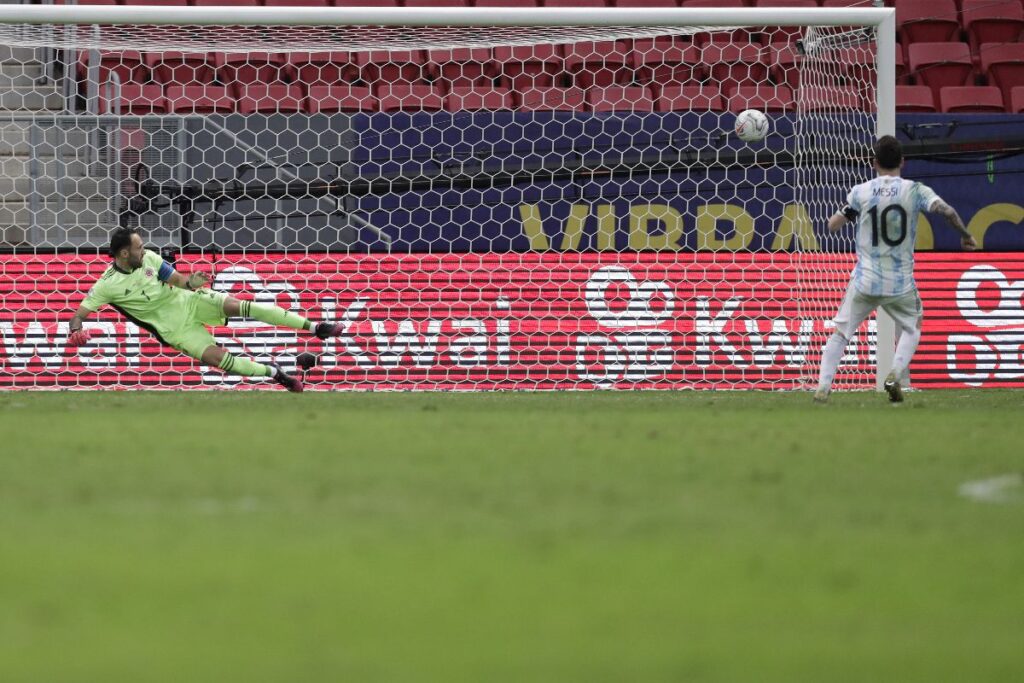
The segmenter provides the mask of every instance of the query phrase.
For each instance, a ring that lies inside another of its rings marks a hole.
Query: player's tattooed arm
[[[932,211],[944,217],[949,225],[961,234],[961,245],[964,250],[974,250],[978,248],[976,240],[970,233],[956,210],[940,199],[933,207]]]

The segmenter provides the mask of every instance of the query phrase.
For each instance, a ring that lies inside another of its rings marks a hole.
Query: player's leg
[[[899,334],[893,361],[893,366],[883,385],[892,402],[899,402],[903,400],[902,382],[909,372],[909,365],[921,339],[921,328],[923,321],[923,307],[918,291],[914,289],[906,294],[888,299],[880,305],[894,319]]]
[[[343,326],[325,322],[315,323],[302,316],[272,304],[262,304],[246,300],[240,300],[230,296],[225,296],[223,302],[223,313],[229,317],[237,317],[252,318],[271,325],[286,327],[298,330],[309,331],[319,338],[324,339],[341,334]]]
[[[841,359],[850,340],[861,324],[875,309],[876,303],[872,298],[861,295],[851,283],[848,288],[842,304],[834,320],[835,329],[823,348],[818,386],[814,397],[816,402],[827,402]]]
[[[279,366],[272,364],[268,365],[259,363],[247,358],[232,354],[219,345],[211,344],[204,349],[199,355],[199,360],[209,366],[218,368],[227,374],[249,377],[269,377],[289,390],[295,392],[301,392],[303,388],[301,382],[296,378],[288,374]]]

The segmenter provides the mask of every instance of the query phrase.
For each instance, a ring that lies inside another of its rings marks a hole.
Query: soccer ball
[[[752,142],[759,141],[765,138],[769,130],[769,122],[764,113],[758,110],[748,109],[741,112],[737,117],[735,121],[735,133],[742,140],[746,142]]]

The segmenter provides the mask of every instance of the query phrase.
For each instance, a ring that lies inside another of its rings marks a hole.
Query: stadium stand
[[[720,90],[716,87],[696,85],[694,86],[666,86],[661,89],[656,102],[656,110],[660,112],[697,110],[725,111],[725,103]]]
[[[1002,89],[1005,98],[1015,86],[1024,84],[1024,42],[1000,44],[983,44],[980,49],[980,60],[982,72],[990,84],[994,85]]]
[[[525,110],[581,111],[585,109],[585,91],[580,88],[537,88],[523,92],[516,93],[515,100],[518,109]]]
[[[957,42],[922,42],[909,44],[909,61],[911,69],[915,74],[919,84],[931,87],[937,96],[943,87],[967,85],[975,72],[968,44]]]
[[[622,111],[651,112],[655,110],[655,103],[648,88],[643,86],[613,86],[590,88],[587,92],[586,100],[587,110],[594,112],[613,112]]]
[[[610,89],[651,86],[636,107],[667,111],[682,108],[733,108],[738,92],[769,110],[788,110],[799,97],[796,64],[801,57],[791,41],[799,33],[786,29],[761,34],[745,30],[703,35],[589,43],[432,51],[284,54],[263,53],[225,54],[101,52],[98,65],[101,84],[115,77],[122,83],[120,107],[132,110],[212,112],[260,110],[252,101],[240,102],[247,84],[298,86],[306,111],[400,110],[409,95],[429,93],[430,107],[454,109],[461,100],[467,109],[536,108],[614,110],[617,104],[601,105],[588,92],[630,92]],[[897,99],[899,111],[931,111],[948,108],[941,95],[945,88],[998,87],[1006,111],[1015,111],[1011,90],[1024,85],[1024,4],[1019,0],[896,0],[900,47],[897,51]],[[865,5],[864,0],[188,0],[191,5],[345,6],[612,7],[827,7]],[[874,68],[869,51],[860,59],[838,58],[849,67],[836,85],[842,87],[871,78]],[[84,50],[79,56],[76,69],[83,93],[90,57]],[[699,100],[691,107],[679,101],[682,93],[700,92]],[[971,106],[958,100],[948,103],[958,113],[970,112]],[[113,4],[116,0],[81,0],[85,4]],[[155,86],[162,86],[163,100],[151,98]],[[385,107],[375,99],[382,92],[388,99]],[[163,0],[164,4],[181,5],[187,0]],[[291,98],[283,110],[297,110]],[[121,0],[122,4],[142,4],[142,0]],[[922,86],[931,89],[931,100],[924,95]]]
[[[1001,113],[1005,111],[1002,94],[998,87],[986,86],[955,86],[942,88],[940,97],[941,109],[942,113]]]
[[[731,89],[728,94],[728,109],[733,112],[739,112],[743,110],[752,108],[768,112],[780,112],[791,111],[794,107],[793,95],[791,89],[785,86],[748,86]]]
[[[927,86],[909,85],[896,85],[896,91],[897,111],[902,112],[933,113],[937,111],[933,90]]]
[[[378,102],[368,87],[334,84],[336,85],[313,85],[309,87],[305,104],[305,110],[310,113],[327,113],[373,111],[378,110]]]
[[[381,111],[438,111],[444,109],[444,97],[440,90],[430,85],[422,84],[382,84],[377,86],[376,94],[378,101],[378,106]]]
[[[514,109],[514,103],[511,91],[506,88],[485,86],[471,86],[469,87],[455,87],[445,96],[445,109],[449,111],[498,110]]]

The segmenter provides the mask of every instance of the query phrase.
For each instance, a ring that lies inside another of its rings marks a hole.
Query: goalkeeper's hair
[[[117,254],[121,249],[131,246],[131,236],[138,233],[138,228],[120,227],[113,231],[111,235],[109,249],[109,254],[111,258],[116,258]]]
[[[900,168],[903,159],[902,146],[898,139],[891,135],[886,135],[877,140],[874,146],[874,159],[880,168],[891,170]]]

